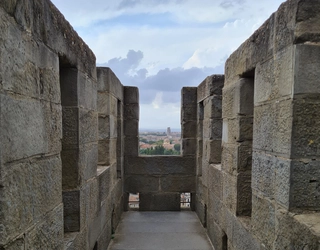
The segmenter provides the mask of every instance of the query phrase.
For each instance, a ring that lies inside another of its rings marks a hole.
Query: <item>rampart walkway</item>
[[[176,250],[180,249],[187,250],[212,250],[213,248],[204,229],[195,213],[190,211],[172,212],[133,212],[131,211],[123,213],[122,219],[117,229],[113,239],[108,249],[111,250],[125,250],[123,249],[140,250]]]

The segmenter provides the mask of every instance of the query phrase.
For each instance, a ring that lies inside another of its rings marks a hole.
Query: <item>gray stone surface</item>
[[[127,175],[133,174],[134,175],[165,175],[169,174],[184,175],[191,175],[195,174],[195,161],[194,157],[169,156],[146,156],[134,157],[126,156],[125,159],[125,171]]]
[[[97,67],[97,70],[98,92],[106,92],[112,95],[118,99],[123,101],[123,87],[120,81],[111,69],[106,67]]]
[[[20,159],[47,152],[47,149],[45,124],[42,107],[40,102],[33,99],[24,99],[18,100],[14,98],[14,96],[0,94],[1,105],[0,122],[1,134],[0,134],[2,158],[2,163],[11,162]]]
[[[319,157],[320,151],[319,152],[320,142],[320,136],[319,132],[320,128],[320,120],[316,119],[320,115],[319,112],[320,103],[319,99],[319,95],[314,95],[312,97],[294,100],[293,105],[293,112],[291,150],[291,158],[310,158],[314,159]]]
[[[106,249],[124,208],[128,202],[128,192],[141,192],[142,208],[155,210],[178,209],[180,192],[191,192],[194,206],[203,224],[207,227],[216,249],[248,250],[277,249],[318,249],[320,236],[319,223],[319,118],[319,75],[320,5],[318,0],[288,0],[247,40],[228,59],[225,66],[225,75],[210,75],[197,87],[186,87],[182,89],[181,121],[182,125],[182,155],[177,157],[138,157],[139,92],[137,87],[123,87],[119,80],[109,68],[96,68],[95,56],[62,15],[48,0],[38,1],[0,1],[0,142],[0,249],[63,249],[86,249]],[[169,229],[164,229],[163,221],[156,221],[158,226],[150,230],[141,217],[139,222],[128,227],[142,230],[126,239],[147,239],[152,234],[158,237],[148,241],[154,248],[143,245],[148,249],[174,249],[168,243],[181,244],[176,249],[212,249],[201,247],[200,239],[205,238],[186,226],[187,216],[182,223],[169,216]]]
[[[129,104],[139,104],[139,91],[137,87],[125,86],[124,89],[124,103],[125,105]],[[133,105],[129,105],[131,106]]]
[[[74,191],[64,191],[63,194],[64,214],[64,231],[67,232],[76,232],[80,230],[80,192],[81,191],[78,190]]]
[[[254,115],[253,142],[253,149],[264,150],[273,154],[275,153],[289,156],[290,151],[292,128],[292,100],[286,100],[272,103],[266,105],[255,107]]]
[[[131,249],[147,250],[156,249],[182,249],[187,250],[191,249],[206,250],[213,249],[213,248],[204,230],[194,212],[127,212],[124,213],[120,224],[108,249],[110,250]]]
[[[173,193],[154,193],[140,192],[139,195],[139,211],[180,211],[180,194],[179,192]]]
[[[43,215],[49,212],[61,203],[61,185],[60,164],[60,158],[56,156],[46,158],[29,160],[31,161],[17,163],[7,168],[2,167],[0,173],[1,178],[0,182],[2,199],[0,203],[0,217],[1,221],[0,240],[0,245],[3,244],[23,233],[26,229],[30,227],[30,221],[35,221],[42,220]]]
[[[254,92],[255,96],[254,100],[256,105],[260,103],[267,102],[271,100],[274,100],[285,97],[289,97],[292,95],[293,89],[292,87],[294,79],[293,59],[294,51],[294,47],[291,46],[281,51],[277,52],[276,57],[276,61],[272,58],[265,62],[259,63],[256,68],[255,77],[254,81],[255,87]]]

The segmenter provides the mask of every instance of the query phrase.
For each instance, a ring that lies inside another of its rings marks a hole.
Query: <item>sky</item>
[[[197,86],[208,76],[214,74],[223,74],[225,61],[241,44],[275,12],[284,0],[115,0],[111,1],[103,0],[51,0],[97,56],[97,66],[111,67],[124,86],[139,86],[140,100],[140,129],[158,129],[164,130],[168,127],[175,129],[180,129],[180,114],[181,88],[185,86]]]

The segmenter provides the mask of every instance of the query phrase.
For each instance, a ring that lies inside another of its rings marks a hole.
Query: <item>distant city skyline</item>
[[[123,84],[129,86],[138,86],[140,94],[140,128],[161,129],[169,126],[173,128],[180,128],[180,94],[182,86],[197,86],[208,75],[224,73],[224,64],[229,55],[255,31],[279,6],[284,0],[200,0],[196,1],[192,0],[124,0],[114,1],[94,0],[90,1],[80,0],[51,0],[53,2],[93,51],[97,59],[97,65],[110,67],[116,74]]]

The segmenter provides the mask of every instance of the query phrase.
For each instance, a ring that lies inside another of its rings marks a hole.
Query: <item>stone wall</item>
[[[222,94],[222,146],[221,164],[209,164],[210,157],[205,156],[205,142],[211,134],[206,131],[214,126],[216,117],[210,121],[208,115],[204,112],[206,104],[204,97],[212,95],[208,91],[202,96],[198,97],[198,132],[197,191],[196,210],[207,229],[216,250],[223,249],[319,249],[320,232],[316,225],[320,224],[319,187],[320,175],[319,161],[320,133],[319,128],[320,92],[319,75],[320,53],[320,3],[315,0],[289,0],[281,5],[279,9],[245,42],[227,60],[225,68],[225,79]],[[212,158],[221,149],[218,144],[209,151]],[[213,102],[209,106],[211,112],[217,110],[220,104]],[[198,92],[208,82],[219,85],[209,78],[198,87]],[[221,136],[219,128],[212,135]],[[210,125],[205,125],[208,119]]]
[[[124,134],[125,146],[124,151],[125,189],[126,194],[133,193],[139,193],[139,211],[180,211],[180,194],[186,192],[195,193],[196,187],[195,173],[196,167],[196,121],[197,117],[196,112],[197,88],[189,87],[183,88],[181,93],[182,97],[181,110],[182,138],[182,156],[139,156],[139,140],[138,136],[139,108],[139,96],[137,87],[125,87],[124,96]]]
[[[111,232],[117,225],[122,209],[123,177],[123,131],[123,87],[109,68],[96,68],[94,55],[56,8],[48,0],[37,0],[23,1],[0,1],[0,174],[0,249],[106,249],[111,237]]]
[[[180,210],[180,192],[192,193],[192,204],[217,250],[224,249],[318,249],[320,240],[319,158],[320,138],[320,4],[318,0],[288,0],[245,42],[226,60],[225,75],[210,75],[197,87],[182,88],[181,122],[182,128],[182,156],[138,156],[139,93],[136,87],[124,87],[109,68],[96,68],[94,55],[55,7],[47,0],[13,1],[0,1],[0,249],[106,249],[123,210],[128,208],[128,193],[140,193],[140,210]]]

